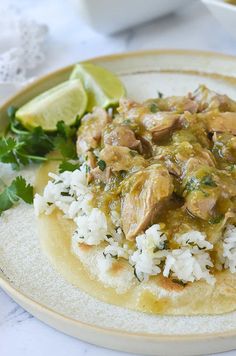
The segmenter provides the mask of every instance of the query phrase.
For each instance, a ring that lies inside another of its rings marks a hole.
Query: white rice
[[[120,214],[112,207],[110,209],[110,216],[108,217],[99,209],[91,206],[93,195],[87,183],[84,164],[81,168],[72,172],[64,172],[58,175],[50,173],[49,175],[52,179],[45,188],[42,196],[36,194],[34,201],[35,211],[37,215],[44,213],[49,215],[55,208],[59,208],[64,214],[65,218],[73,219],[76,223],[77,227],[72,237],[72,250],[78,257],[80,253],[79,244],[82,243],[97,246],[103,243],[103,251],[96,269],[102,273],[104,278],[115,259],[120,258],[126,259],[133,268],[135,276],[141,281],[147,281],[150,276],[156,275],[162,273],[165,277],[169,277],[177,279],[187,283],[199,280],[204,280],[211,284],[215,283],[215,279],[210,270],[213,265],[209,252],[213,249],[213,245],[208,242],[204,233],[197,231],[192,231],[179,235],[173,237],[179,246],[177,249],[168,249],[165,243],[167,239],[166,235],[162,232],[160,226],[156,224],[147,229],[145,232],[136,237],[136,250],[130,250],[121,228]],[[232,273],[236,272],[236,228],[231,225],[227,229],[224,236],[223,247],[224,268],[229,268]]]
[[[36,216],[43,213],[47,214],[51,214],[55,207],[59,208],[64,213],[66,218],[72,219],[76,219],[78,215],[84,214],[88,214],[91,212],[92,208],[90,203],[93,197],[91,192],[88,187],[86,180],[86,174],[83,166],[79,171],[79,169],[72,172],[64,172],[58,175],[51,173],[48,174],[53,180],[48,182],[45,188],[42,196],[36,193],[34,200],[34,205]]]
[[[225,261],[224,266],[226,269],[229,268],[232,274],[236,272],[236,227],[232,225],[228,225],[225,232],[224,236],[223,249],[223,256],[225,257]]]
[[[105,214],[100,210],[96,208],[93,208],[89,215],[85,215],[79,216],[75,219],[76,225],[77,223],[77,228],[74,233],[72,239],[75,239],[79,243],[84,243],[90,245],[98,245],[105,240],[109,232],[108,229],[107,220]]]
[[[165,235],[161,230],[159,225],[155,224],[146,230],[144,234],[137,236],[136,241],[137,249],[130,257],[130,263],[135,267],[135,271],[136,275],[139,280],[148,280],[149,276],[154,275],[161,273],[161,270],[159,266],[163,259],[166,255],[166,251],[163,251],[164,243],[167,239]]]

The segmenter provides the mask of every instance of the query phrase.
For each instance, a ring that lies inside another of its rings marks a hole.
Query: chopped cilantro
[[[99,160],[97,163],[97,164],[101,171],[104,171],[106,168],[106,162],[103,160]]]
[[[64,196],[70,196],[69,192],[61,192],[61,195]]]
[[[217,186],[213,179],[210,175],[206,175],[208,176],[203,177],[201,181],[201,183],[208,186],[215,187]]]
[[[127,171],[125,170],[121,170],[120,173],[121,178],[125,178],[127,174]]]
[[[182,281],[183,280],[176,279],[172,279],[172,282],[180,285],[184,287],[188,284]]]
[[[200,181],[195,177],[191,177],[188,181],[185,186],[185,189],[189,192],[197,190],[203,191],[201,192],[206,196],[208,196],[208,194],[201,189],[201,185],[209,186],[211,187],[215,187],[217,186],[213,179],[210,175],[206,175]]]
[[[118,254],[114,255],[110,253],[107,253],[103,252],[103,256],[106,258],[107,255],[110,255],[111,258],[118,259],[118,255],[116,255]]]
[[[153,103],[150,105],[150,110],[153,114],[154,113],[158,112],[158,108],[157,104]]]
[[[132,157],[135,157],[137,154],[137,152],[133,150],[130,150],[129,153]]]
[[[167,240],[166,239],[163,243],[163,249],[166,249],[164,250],[168,249],[169,245],[169,241]]]
[[[143,282],[142,281],[137,275],[137,273],[135,267],[134,268],[134,275],[139,282]]]
[[[193,191],[198,189],[200,185],[199,181],[196,178],[192,177],[188,180],[188,181],[185,186],[185,189],[189,192]]]
[[[90,171],[90,166],[86,164],[85,165],[86,174],[87,173],[91,172]]]
[[[209,223],[212,224],[217,224],[221,222],[224,216],[222,215],[218,215],[214,217],[213,216],[210,220],[209,218]]]

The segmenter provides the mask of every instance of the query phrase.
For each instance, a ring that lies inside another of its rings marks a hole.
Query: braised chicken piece
[[[89,183],[94,180],[97,181],[99,181],[105,184],[108,183],[112,173],[111,172],[111,168],[109,167],[107,167],[103,170],[99,169],[101,168],[97,166],[97,167],[91,170],[88,174],[88,181]]]
[[[218,195],[213,193],[212,191],[210,195],[205,195],[208,194],[203,192],[199,190],[198,191],[194,191],[189,193],[186,197],[186,209],[187,211],[191,216],[200,218],[204,220],[209,220],[211,217],[213,213],[213,209],[215,206],[217,201]]]
[[[163,206],[163,205],[172,194],[173,190],[173,184],[172,179],[165,167],[158,165],[152,165],[133,174],[123,185],[121,207],[121,215],[122,227],[126,237],[129,240],[134,239],[137,235],[143,231],[152,223],[154,218],[157,216],[158,212]]]
[[[107,113],[104,109],[100,108],[95,108],[93,112],[84,116],[81,121],[81,125],[78,131],[77,136],[78,136],[77,141],[77,154],[79,155],[85,153],[91,149],[95,149],[100,143],[102,133],[106,125],[109,123],[110,119]]]
[[[106,164],[106,166],[110,167],[113,172],[133,170],[137,170],[137,168],[141,168],[147,166],[148,162],[140,155],[135,151],[131,150],[127,147],[115,146],[106,145],[102,150],[100,153],[100,159],[104,161]]]
[[[187,96],[170,96],[172,97],[160,98],[153,100],[148,101],[145,103],[150,103],[150,105],[155,105],[156,105],[157,111],[169,111],[181,114],[182,113],[186,112],[190,112],[192,114],[196,113],[198,110],[198,103]]]
[[[210,132],[227,133],[231,134],[236,135],[236,112],[223,112],[225,113],[221,113],[214,115],[207,114],[206,120],[207,130]]]
[[[198,103],[199,107],[198,110],[199,112],[204,111],[211,111],[215,109],[217,109],[222,112],[227,111],[232,112],[236,112],[236,101],[235,101],[231,99],[226,95],[222,95],[210,90],[204,85],[200,85],[198,89],[190,95],[191,98]]]
[[[158,142],[158,140],[171,133],[175,129],[179,127],[180,125],[180,116],[177,114],[165,112],[159,112],[155,114],[148,114],[143,116],[142,119],[142,124],[144,128],[148,131],[152,133],[153,142]]]
[[[158,141],[158,140],[171,133],[175,129],[180,126],[180,115],[176,113],[161,111],[157,109],[151,109],[155,104],[147,102],[143,104],[139,104],[134,102],[128,102],[127,100],[123,100],[119,109],[119,111],[123,116],[125,120],[130,120],[132,125],[139,125],[139,131],[140,137],[146,131],[152,134],[153,143]]]
[[[142,146],[140,140],[137,140],[134,133],[128,126],[124,125],[114,125],[110,124],[112,125],[108,125],[104,131],[103,135],[103,139],[104,145],[118,146],[127,147],[133,150],[137,150],[140,151],[142,150]]]
[[[214,167],[216,164],[214,156],[210,150],[202,148],[199,144],[191,144],[185,141],[181,143],[166,146],[158,147],[156,148],[154,158],[155,161],[160,161],[164,162],[170,173],[178,177],[183,177],[186,173],[186,171],[192,171],[201,165],[208,165]]]
[[[224,160],[231,163],[236,163],[236,136],[232,135],[233,134],[221,133],[217,133],[215,132],[212,138],[214,143],[213,150],[214,154],[220,159]]]

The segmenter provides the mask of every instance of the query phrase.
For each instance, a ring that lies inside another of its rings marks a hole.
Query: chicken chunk
[[[151,105],[146,103],[142,104],[139,104],[132,101],[123,100],[118,110],[123,115],[124,119],[128,119],[133,123],[135,122],[148,132],[152,133],[152,138],[154,142],[156,142],[180,126],[180,115],[173,112],[168,112],[162,111],[152,112]]]
[[[110,118],[105,110],[101,108],[95,108],[93,112],[84,116],[81,121],[81,125],[78,131],[77,136],[77,155],[83,154],[90,150],[95,148],[99,145],[101,138],[102,132],[105,127],[110,120]]]
[[[126,237],[129,240],[133,240],[136,236],[147,228],[151,224],[161,208],[168,198],[172,195],[173,189],[173,183],[172,178],[165,167],[155,164],[132,175],[125,183],[122,192],[123,197],[121,203],[121,215],[122,227]]]
[[[156,142],[160,139],[168,134],[169,134],[176,128],[177,128],[180,123],[180,115],[172,113],[163,112],[159,112],[155,114],[147,114],[142,117],[142,123],[144,127],[144,128],[152,133],[153,141]]]
[[[97,167],[93,169],[89,172],[88,178],[88,182],[95,180],[105,183],[105,184],[108,183],[109,180],[111,176],[111,169],[110,167],[106,167],[103,171],[98,167]]]
[[[220,113],[216,115],[212,116],[210,116],[210,115],[206,117],[207,128],[209,132],[232,133],[230,134],[236,135],[236,112],[223,112],[225,113]]]
[[[204,166],[215,167],[215,160],[213,155],[210,151],[206,150],[202,150],[202,151],[198,156],[194,157],[190,157],[186,162],[184,166],[183,173],[183,175],[187,175],[192,173],[198,169],[199,167]]]
[[[198,190],[189,193],[186,198],[186,209],[190,215],[195,216],[193,217],[198,217],[204,220],[209,220],[212,215],[213,208],[215,207],[218,197],[218,195],[211,192],[211,195],[207,196],[204,192]]]
[[[200,85],[198,89],[191,95],[192,99],[196,101],[199,105],[199,111],[212,110],[217,109],[220,111],[225,111],[236,112],[236,101],[235,101],[231,99],[226,95],[221,95],[213,91],[208,89],[205,85]]]
[[[236,136],[232,135],[233,134],[221,133],[217,133],[215,132],[212,138],[214,143],[213,150],[214,154],[218,156],[218,158],[224,159],[228,162],[232,163],[236,163]]]
[[[192,114],[197,112],[198,110],[198,103],[190,98],[186,96],[170,96],[172,97],[159,98],[159,99],[147,101],[146,103],[150,102],[156,104],[158,109],[161,111],[171,111],[176,113],[180,113],[189,112]]]
[[[124,125],[119,125],[115,126],[113,125],[109,125],[105,131],[103,137],[103,141],[105,145],[118,146],[127,147],[134,150],[137,149],[140,151],[142,147],[140,141],[141,140],[137,140],[134,133],[128,126]]]
[[[135,170],[138,167],[144,167],[147,165],[147,161],[140,155],[136,152],[131,150],[127,147],[115,146],[106,145],[104,149],[100,152],[100,159],[106,162],[106,166],[110,167],[113,172],[116,172],[124,170],[125,171]]]

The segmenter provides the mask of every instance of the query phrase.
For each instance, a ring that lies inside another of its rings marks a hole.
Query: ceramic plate
[[[124,351],[153,355],[188,355],[204,354],[229,350],[236,347],[236,312],[217,316],[197,316],[187,317],[155,316],[129,310],[101,302],[69,284],[54,270],[41,252],[35,226],[33,208],[22,204],[7,212],[1,217],[0,230],[0,286],[18,303],[24,308],[39,319],[61,331],[78,338],[101,346]],[[156,96],[158,90],[167,95],[180,95],[192,90],[202,83],[221,93],[226,93],[236,100],[236,58],[212,53],[177,51],[151,51],[147,52],[110,56],[97,58],[91,61],[103,66],[119,75],[126,87],[129,97],[139,100]],[[6,119],[6,108],[10,105],[20,106],[34,96],[68,78],[72,67],[68,67],[49,75],[35,82],[20,92],[6,103],[0,110],[0,126],[4,126]],[[32,175],[32,171],[27,171],[28,176]]]

